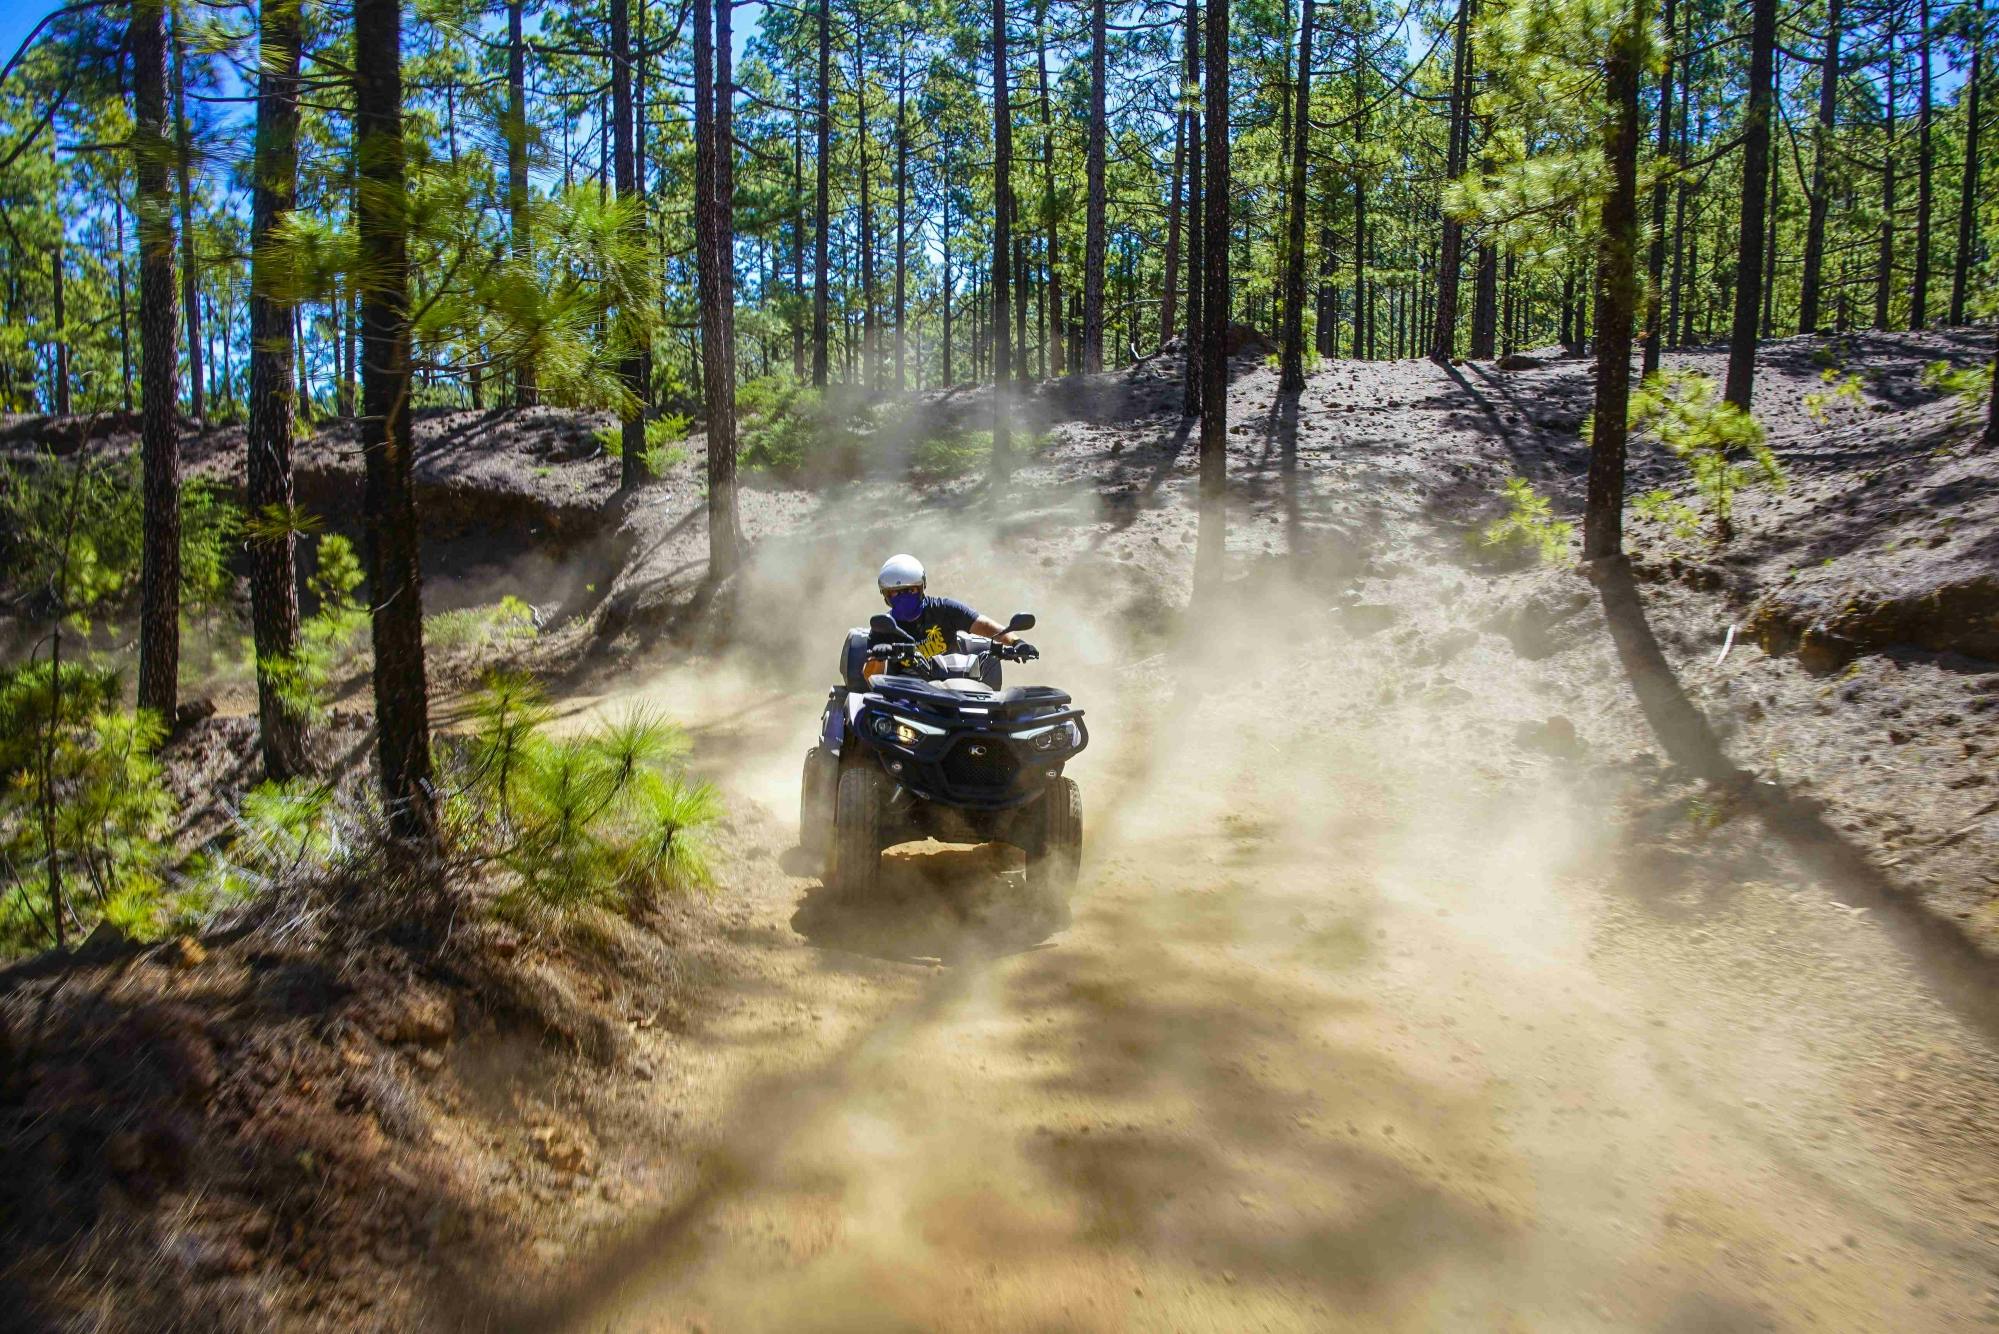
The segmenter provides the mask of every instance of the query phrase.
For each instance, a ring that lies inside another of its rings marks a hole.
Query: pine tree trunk
[[[1665,274],[1667,193],[1666,179],[1663,172],[1653,185],[1651,203],[1653,232],[1648,257],[1649,278],[1644,323],[1643,372],[1648,375],[1660,369],[1667,331],[1661,327],[1662,285]],[[1665,46],[1658,105],[1657,152],[1662,163],[1670,159],[1673,143],[1674,56],[1676,0],[1664,0],[1661,25]]]
[[[804,280],[805,224],[803,166],[803,131],[800,112],[793,111],[793,163],[792,182],[794,205],[792,220],[792,295],[794,304],[791,319],[793,377],[801,381],[805,375],[805,301]],[[793,106],[802,106],[802,91],[794,69],[792,89]]]
[[[1826,231],[1830,199],[1828,164],[1833,151],[1832,138],[1835,124],[1841,40],[1842,0],[1828,0],[1817,115],[1814,127],[1814,158],[1808,204],[1807,229],[1801,276],[1800,308],[1797,333],[1814,333],[1819,326]]]
[[[1229,33],[1228,0],[1209,0],[1206,22],[1205,120],[1207,181],[1204,202],[1204,317],[1202,327],[1202,412],[1199,453],[1199,503],[1194,580],[1195,600],[1210,600],[1219,595],[1223,579],[1226,537],[1225,490],[1226,474],[1228,365],[1230,200]]]
[[[1752,400],[1761,305],[1765,214],[1768,204],[1774,55],[1777,23],[1777,0],[1752,0],[1749,92],[1746,115],[1741,209],[1735,272],[1735,303],[1724,398],[1747,412]],[[1599,338],[1605,333],[1599,320]]]
[[[1583,558],[1588,562],[1622,557],[1622,517],[1628,425],[1632,330],[1637,294],[1636,254],[1638,239],[1636,184],[1640,131],[1639,96],[1645,16],[1644,0],[1633,0],[1628,20],[1606,54],[1606,93],[1610,114],[1605,126],[1605,158],[1613,176],[1602,205],[1596,280],[1597,363],[1592,435],[1586,494]]]
[[[1303,321],[1305,286],[1306,185],[1310,120],[1310,87],[1315,0],[1302,0],[1292,152],[1280,382],[1281,391],[1297,392],[1304,388]]]
[[[1489,360],[1494,357],[1497,319],[1497,292],[1498,260],[1496,247],[1489,242],[1479,245],[1475,281],[1475,296],[1469,355],[1474,359]]]
[[[258,524],[248,541],[253,634],[258,682],[260,745],[267,778],[280,782],[308,771],[306,720],[295,692],[283,689],[285,669],[296,663],[301,645],[294,530],[289,520],[293,504],[293,304],[285,296],[284,263],[273,236],[295,209],[296,194],[301,18],[298,6],[266,1],[259,12],[261,54],[252,199],[249,400],[245,496],[248,510]]]
[[[1435,321],[1429,356],[1441,363],[1451,361],[1456,351],[1459,288],[1463,245],[1463,222],[1447,213],[1442,220]],[[1470,28],[1472,0],[1459,0],[1454,41],[1454,60],[1447,131],[1446,177],[1453,181],[1464,173],[1468,151],[1471,65]]]
[[[618,200],[625,205],[635,194],[635,167],[633,139],[629,0],[609,0],[611,75],[615,186]],[[618,312],[618,342],[626,349],[617,366],[618,381],[630,402],[620,410],[621,459],[620,491],[631,492],[645,482],[645,424],[640,400],[643,369],[638,346],[639,311],[622,308]],[[641,251],[644,243],[641,219],[635,214],[625,229],[624,242]]]
[[[1059,377],[1075,367],[1067,358],[1064,291],[1060,269],[1060,230],[1054,183],[1052,120],[1047,61],[1046,22],[1048,0],[1038,0],[1036,21],[1039,110],[1042,123],[1043,223],[1045,234],[1047,285],[1046,305],[1050,313],[1052,340],[1050,351],[1050,374]]]
[[[363,520],[374,655],[374,686],[380,771],[390,830],[401,839],[433,838],[436,814],[429,744],[417,519],[412,486],[413,453],[407,259],[405,153],[402,125],[401,0],[354,0],[355,121],[360,177],[358,224],[362,281],[361,309],[362,449],[365,470]]]
[[[52,293],[54,330],[54,410],[59,415],[68,416],[71,410],[70,377],[70,353],[67,335],[64,290],[65,249],[64,222],[59,216],[56,221],[57,232],[51,258]]]
[[[1185,164],[1185,117],[1176,109],[1174,128],[1174,155],[1169,188],[1167,240],[1163,263],[1163,283],[1160,310],[1159,344],[1163,348],[1174,336],[1178,311],[1177,286],[1180,276],[1182,204]]]
[[[1353,348],[1355,359],[1372,359],[1372,348],[1367,338],[1365,323],[1368,300],[1367,283],[1367,221],[1365,180],[1357,173],[1354,182],[1354,271]]]
[[[941,360],[942,385],[947,390],[955,386],[956,381],[953,363],[953,282],[951,236],[951,183],[946,173],[943,184],[943,211],[940,248],[942,255],[942,337]]]
[[[876,243],[871,189],[872,177],[869,161],[868,83],[863,38],[857,21],[855,33],[855,100],[858,117],[856,144],[858,159],[859,212],[858,223],[862,291],[863,371],[866,387],[870,393],[879,393],[882,387],[882,375],[875,265]]]
[[[1769,170],[1770,186],[1766,218],[1761,289],[1761,315],[1759,325],[1759,336],[1765,338],[1774,337],[1774,327],[1783,173],[1782,155],[1774,142],[1775,130],[1773,126],[1772,157]],[[1777,62],[1773,88],[1781,89],[1782,65]]]
[[[1086,229],[1084,267],[1083,370],[1087,375],[1102,371],[1103,319],[1103,291],[1106,244],[1105,122],[1106,0],[1091,0],[1090,103],[1086,156]]]
[[[531,215],[529,211],[528,132],[525,81],[525,43],[523,29],[523,0],[508,0],[508,105],[506,134],[510,245],[515,262],[530,268],[534,262]],[[537,399],[536,366],[530,350],[516,368],[516,406],[532,406]]]
[[[894,262],[894,357],[896,394],[903,394],[907,388],[905,360],[906,352],[907,169],[908,165],[906,47],[907,29],[899,26],[898,68],[896,123],[896,244]]]
[[[137,704],[171,726],[176,716],[179,636],[180,526],[180,470],[176,419],[177,369],[173,203],[170,192],[166,96],[166,47],[163,26],[164,0],[134,0],[128,40],[133,64],[133,143],[137,196],[143,509]]]
[[[813,311],[813,385],[822,388],[828,383],[828,264],[827,245],[829,214],[830,135],[831,131],[830,100],[831,59],[829,0],[818,0],[818,63],[816,168],[815,253]]]
[[[1897,181],[1895,154],[1897,104],[1896,73],[1896,48],[1900,8],[1891,4],[1888,12],[1883,157],[1882,206],[1876,278],[1874,323],[1876,328],[1885,330],[1891,327],[1891,299],[1895,254],[1895,235],[1894,216],[1896,207]]]
[[[1914,331],[1928,326],[1928,293],[1931,270],[1930,230],[1933,217],[1933,169],[1931,140],[1932,118],[1932,97],[1930,0],[1918,0],[1919,31],[1917,37],[1919,98],[1917,133],[1917,214],[1914,239],[1915,251],[1909,327]]]
[[[185,322],[190,414],[198,423],[206,420],[203,386],[204,369],[198,294],[198,274],[192,220],[192,183],[193,165],[189,126],[185,110],[184,53],[178,20],[171,25],[171,88],[174,104],[175,156],[178,191],[181,258],[181,301]]]
[[[716,393],[709,407],[707,462],[710,579],[730,577],[740,565],[742,553],[737,474],[735,287],[733,80],[733,0],[714,0],[716,26],[713,130],[714,136],[711,242],[720,335],[707,361],[717,367]]]
[[[994,476],[1005,477],[1010,470],[1010,292],[1012,200],[1011,172],[1012,134],[1008,57],[1006,0],[991,0],[994,149],[994,215],[989,328],[993,342],[993,454],[991,463]]]
[[[1983,0],[1975,11],[1971,60],[1964,92],[1965,108],[1964,155],[1961,175],[1957,231],[1949,314],[1950,324],[1960,326],[1965,322],[1969,272],[1977,238],[1977,210],[1980,169],[1979,146],[1980,87],[1982,71]]]
[[[1200,13],[1196,0],[1185,0],[1184,82],[1188,151],[1187,241],[1188,313],[1183,362],[1183,416],[1196,417],[1202,412],[1204,378],[1202,374],[1205,305],[1204,172],[1200,95]]]
[[[116,282],[118,309],[119,356],[123,410],[128,414],[132,411],[133,397],[133,383],[130,342],[130,318],[124,220],[125,209],[122,198],[114,198],[114,212],[117,254],[116,263]]]

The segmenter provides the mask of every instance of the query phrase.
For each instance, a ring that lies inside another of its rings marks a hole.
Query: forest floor
[[[1589,364],[1332,363],[1290,404],[1262,364],[1240,363],[1231,394],[1229,593],[1221,606],[1189,613],[1196,452],[1170,360],[1033,397],[1046,436],[1010,479],[749,486],[742,506],[756,558],[722,596],[704,583],[698,452],[624,510],[612,574],[578,581],[524,542],[518,567],[490,558],[492,587],[579,610],[527,649],[576,723],[647,703],[682,721],[728,802],[714,898],[523,936],[484,922],[434,938],[381,920],[273,941],[269,931],[4,979],[22,1124],[102,1098],[137,1035],[176,1114],[102,1141],[95,1172],[43,1136],[30,1173],[93,1221],[90,1247],[22,1286],[54,1310],[145,1326],[197,1311],[236,1322],[529,1329],[1023,1328],[1929,1329],[1999,1321],[1999,1017],[1988,959],[1999,938],[1999,803],[1989,754],[1999,702],[1999,464],[1921,367],[1982,361],[1985,339],[1932,335],[1769,344],[1756,404],[1792,480],[1783,495],[1743,498],[1727,548],[1633,519],[1639,625],[1705,718],[1704,738],[1658,737],[1627,673],[1642,658],[1615,579],[1493,557],[1475,544],[1513,473],[1579,512]],[[924,844],[894,853],[881,902],[848,906],[792,871],[797,777],[844,629],[872,613],[874,565],[903,548],[925,558],[934,591],[1037,616],[1042,660],[1011,679],[1062,684],[1088,709],[1094,744],[1077,762],[1089,836],[1073,928],[1049,940],[1022,914],[1006,857]],[[66,986],[72,1046],[38,1045],[26,1013]],[[168,1171],[184,1124],[234,1170]],[[526,476],[535,468],[501,422],[467,438]],[[1638,448],[1632,494],[1673,483],[1678,464]],[[1830,363],[1861,388],[1813,415]],[[1701,781],[1699,744],[1716,745],[1741,776]]]

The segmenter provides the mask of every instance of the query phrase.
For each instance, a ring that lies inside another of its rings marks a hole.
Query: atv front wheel
[[[1083,834],[1080,790],[1072,779],[1060,777],[1050,781],[1041,804],[1040,828],[1033,846],[1028,850],[1027,875],[1029,889],[1052,906],[1059,905],[1066,911],[1067,902],[1078,878]]]
[[[838,774],[837,764],[822,748],[814,747],[808,751],[804,762],[801,787],[799,831],[799,846],[811,861],[815,870],[823,871],[830,848],[835,817]]]
[[[880,843],[880,774],[873,766],[863,764],[847,768],[839,774],[835,815],[831,883],[838,895],[858,902],[872,897],[879,881]]]

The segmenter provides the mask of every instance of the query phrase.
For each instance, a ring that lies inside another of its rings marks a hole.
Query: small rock
[[[166,948],[164,952],[168,962],[177,968],[190,969],[200,966],[207,960],[207,952],[201,944],[190,936],[183,935],[175,938]]]

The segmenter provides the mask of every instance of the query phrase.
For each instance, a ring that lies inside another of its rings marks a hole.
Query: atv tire
[[[1069,898],[1075,887],[1079,872],[1083,833],[1080,790],[1074,780],[1061,776],[1050,782],[1041,804],[1039,830],[1027,857],[1027,882],[1031,893],[1067,921]]]
[[[831,861],[831,886],[840,897],[857,902],[874,897],[880,877],[880,773],[870,765],[855,765],[839,773],[833,836],[833,855]]]
[[[838,770],[836,762],[822,748],[814,747],[808,751],[804,762],[801,786],[799,832],[799,846],[815,870],[823,873],[831,847],[837,797]]]

